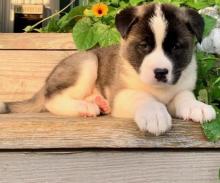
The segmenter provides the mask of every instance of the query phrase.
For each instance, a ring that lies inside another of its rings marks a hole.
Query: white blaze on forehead
[[[150,23],[149,24],[151,28],[154,35],[155,43],[156,44],[154,49],[150,53],[145,56],[141,65],[140,70],[140,76],[141,80],[148,84],[157,85],[161,85],[161,86],[165,83],[160,82],[158,83],[157,78],[156,80],[154,70],[158,68],[165,69],[169,70],[167,76],[166,74],[167,79],[167,83],[171,83],[173,79],[173,75],[172,73],[173,69],[173,65],[171,60],[167,57],[163,48],[162,45],[164,41],[166,35],[167,29],[166,31],[167,27],[168,24],[164,16],[160,5],[157,5],[155,9],[154,16],[150,19]]]
[[[154,34],[155,39],[156,43],[156,47],[162,47],[162,44],[166,34],[167,24],[167,22],[164,16],[162,10],[161,12],[161,8],[160,5],[157,5],[155,11],[155,15],[151,18],[150,22],[150,26]]]

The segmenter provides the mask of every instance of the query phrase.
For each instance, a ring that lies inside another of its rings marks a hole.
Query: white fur
[[[212,106],[208,105],[196,100],[194,95],[192,92],[188,91],[182,91],[177,95],[169,105],[170,112],[174,115],[173,116],[181,118],[185,120],[191,120],[197,122],[203,123],[204,122],[209,121],[216,118],[216,114],[215,111]]]
[[[154,35],[156,42],[156,47],[158,47],[162,48],[162,44],[164,40],[166,33],[167,24],[166,20],[163,15],[163,14],[159,5],[156,8],[155,12],[155,16],[153,16],[150,20],[150,26],[154,34]]]
[[[158,100],[165,104],[168,104],[173,98],[175,96],[180,92],[184,90],[187,90],[192,91],[195,87],[197,75],[197,67],[195,57],[194,55],[190,63],[184,71],[183,70],[181,76],[178,81],[175,85],[168,85],[164,87],[153,87],[149,90],[151,94],[155,96]]]
[[[3,113],[7,112],[6,111],[6,107],[5,103],[1,102],[0,103],[0,114]]]
[[[115,96],[113,106],[112,112],[112,116],[126,118],[132,118],[134,117],[137,106],[144,100],[145,101],[150,101],[154,100],[152,96],[142,91],[140,91],[129,89],[126,89],[122,90]]]
[[[140,129],[140,130],[149,132],[156,135],[159,135],[165,132],[171,128],[172,124],[172,119],[166,108],[162,103],[155,101],[151,102],[148,102],[144,103],[137,108],[136,110],[135,117],[135,121]]]
[[[171,118],[166,108],[162,103],[158,102],[150,95],[144,92],[128,89],[126,89],[121,91],[117,94],[115,98],[113,107],[112,116],[117,117],[130,118],[134,118],[139,128],[143,131],[147,131],[153,134],[158,135],[165,132],[166,131],[171,128],[171,124],[172,124]]]
[[[142,91],[147,93],[151,95],[161,102],[165,104],[168,104],[173,98],[176,95],[181,91],[184,90],[188,90],[192,91],[194,89],[197,77],[196,72],[197,67],[196,64],[195,56],[194,55],[190,63],[187,67],[182,73],[180,78],[176,84],[174,85],[169,85],[153,86],[149,84],[144,83],[140,78],[135,70],[130,66],[128,62],[124,60],[124,66],[123,66],[126,71],[126,73],[121,73],[120,78],[125,82],[127,86],[126,87],[130,89]]]
[[[70,116],[81,116],[82,113],[86,113],[92,116],[96,116],[100,114],[100,110],[98,106],[95,103],[83,101],[84,100],[76,100],[66,95],[62,94],[58,94],[56,95],[46,102],[46,105],[45,105],[47,109],[48,110],[52,113],[57,115]]]
[[[173,67],[171,62],[168,57],[164,54],[164,51],[162,47],[163,42],[166,35],[167,22],[166,21],[159,6],[158,5],[155,12],[155,16],[150,19],[150,25],[155,37],[156,45],[155,49],[149,54],[145,56],[145,57],[140,68],[140,76],[141,80],[147,84],[156,85],[163,85],[163,83],[159,82],[155,78],[154,70],[157,68],[165,69],[164,68],[168,69],[168,73],[167,77],[168,83],[172,83],[172,67]]]

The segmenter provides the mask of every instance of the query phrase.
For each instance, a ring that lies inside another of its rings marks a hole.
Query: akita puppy
[[[153,134],[158,135],[165,132],[171,128],[172,124],[171,116],[187,120],[191,120],[197,122],[205,122],[214,119],[216,116],[215,110],[209,105],[197,101],[192,91],[195,87],[197,75],[197,66],[194,54],[194,36],[200,43],[204,28],[204,22],[202,17],[194,10],[186,8],[178,8],[174,6],[166,4],[149,4],[140,6],[128,8],[120,12],[116,17],[116,26],[122,37],[120,45],[117,45],[106,48],[99,48],[84,52],[78,52],[63,60],[56,66],[45,82],[45,84],[40,91],[35,94],[31,99],[19,102],[11,102],[1,103],[0,108],[0,113],[37,112],[48,111],[56,115],[73,116],[96,116],[102,113],[111,113],[112,116],[126,118],[134,118],[140,130],[147,131]]]

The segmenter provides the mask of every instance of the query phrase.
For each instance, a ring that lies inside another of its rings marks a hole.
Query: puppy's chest
[[[130,89],[142,92],[149,94],[154,97],[159,101],[165,104],[169,103],[173,98],[181,89],[179,86],[175,86],[169,87],[159,88],[144,84],[140,79],[138,75],[132,71],[128,72],[126,74],[122,72],[120,75],[121,81],[124,90],[125,89]]]

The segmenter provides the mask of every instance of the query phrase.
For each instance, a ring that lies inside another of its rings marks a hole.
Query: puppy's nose
[[[166,76],[168,73],[168,69],[164,68],[158,68],[154,69],[155,78],[159,81],[166,82],[167,82],[167,80]]]

